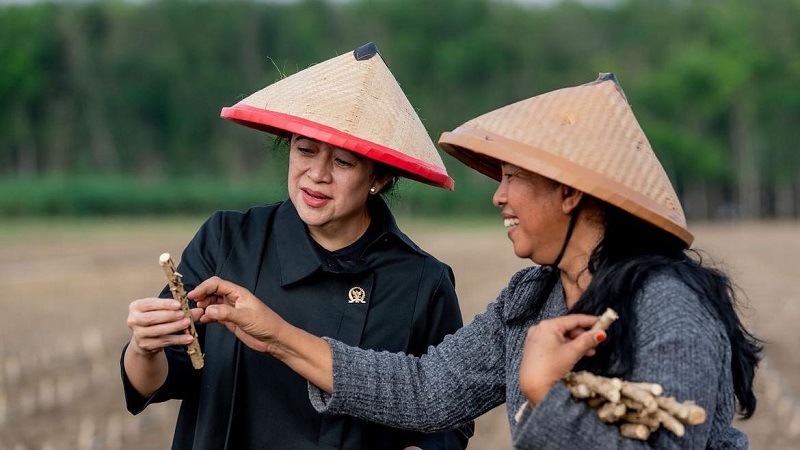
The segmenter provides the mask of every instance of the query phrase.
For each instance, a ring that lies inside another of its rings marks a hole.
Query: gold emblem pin
[[[366,293],[364,289],[357,286],[350,289],[348,293],[348,297],[349,299],[348,304],[358,303],[365,303]]]

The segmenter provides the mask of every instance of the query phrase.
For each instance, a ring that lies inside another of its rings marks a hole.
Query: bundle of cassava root
[[[621,435],[630,438],[642,440],[648,439],[651,433],[662,427],[681,437],[685,432],[685,425],[697,425],[705,422],[706,416],[705,410],[691,401],[679,402],[673,397],[663,397],[663,389],[659,384],[625,381],[618,378],[608,378],[594,375],[585,371],[568,374],[563,380],[575,399],[586,400],[589,406],[595,409],[601,421],[618,425]]]
[[[618,425],[621,435],[631,439],[645,440],[649,438],[650,434],[662,427],[680,437],[685,433],[685,425],[696,425],[704,423],[706,419],[706,411],[691,401],[678,402],[674,397],[663,397],[664,390],[661,384],[625,381],[618,378],[601,377],[588,372],[568,373],[563,380],[574,398],[586,401],[590,407],[595,409],[601,421]],[[609,307],[592,328],[594,330],[606,330],[619,316]]]

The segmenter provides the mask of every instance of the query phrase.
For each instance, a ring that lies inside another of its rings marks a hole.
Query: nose
[[[323,156],[321,151],[310,163],[307,172],[307,174],[311,180],[318,183],[330,181],[331,177],[331,164],[330,159]]]
[[[492,198],[493,204],[497,207],[502,208],[507,202],[507,191],[506,187],[505,178],[501,176],[501,181],[496,190]]]

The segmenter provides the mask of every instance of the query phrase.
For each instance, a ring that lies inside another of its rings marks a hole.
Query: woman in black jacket
[[[423,251],[399,230],[380,194],[389,190],[398,175],[452,190],[453,185],[422,123],[372,43],[316,65],[273,84],[222,111],[222,116],[238,123],[284,137],[289,142],[288,201],[239,211],[216,212],[202,227],[184,251],[178,270],[188,290],[214,275],[230,279],[258,294],[263,301],[298,327],[318,336],[329,336],[363,348],[420,354],[462,326],[451,268]],[[122,373],[128,409],[136,415],[152,402],[182,399],[173,449],[436,449],[464,449],[472,432],[471,424],[452,430],[430,434],[399,430],[356,419],[318,414],[308,401],[306,382],[276,359],[250,350],[220,326],[197,326],[206,367],[194,371],[185,351],[187,335],[179,333],[189,325],[172,299],[149,298],[132,301],[127,322],[133,335],[122,356]],[[170,297],[166,288],[160,297]]]

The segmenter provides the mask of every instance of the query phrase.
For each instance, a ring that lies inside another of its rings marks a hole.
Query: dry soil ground
[[[0,450],[168,449],[177,407],[176,403],[154,405],[138,417],[129,416],[124,409],[118,371],[119,350],[129,337],[125,322],[129,300],[159,292],[164,280],[156,258],[166,250],[177,256],[201,221],[139,220],[104,222],[0,222],[0,410]],[[767,358],[758,379],[759,410],[752,420],[738,423],[751,435],[751,449],[800,449],[800,357],[797,325],[800,321],[800,273],[795,262],[800,250],[800,223],[696,225],[697,247],[707,250],[709,257],[722,262],[747,295],[744,319],[767,343]],[[416,223],[402,222],[416,242],[454,267],[465,323],[482,310],[524,261],[515,258],[500,224],[470,226]],[[475,449],[510,449],[505,409],[501,406],[478,419],[476,434],[469,447]]]

